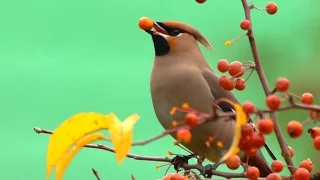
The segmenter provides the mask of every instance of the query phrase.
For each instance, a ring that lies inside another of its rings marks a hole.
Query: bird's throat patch
[[[168,54],[170,52],[170,48],[169,43],[166,38],[160,35],[152,35],[153,43],[154,43],[155,55],[158,56],[162,56]]]

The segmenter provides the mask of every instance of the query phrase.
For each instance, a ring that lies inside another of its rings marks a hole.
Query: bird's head
[[[213,50],[212,46],[206,38],[197,30],[193,27],[187,24],[181,22],[175,21],[171,21],[159,22],[153,21],[153,30],[144,30],[152,36],[155,52],[155,56],[163,56],[169,54],[174,54],[184,52],[191,52],[194,50],[198,50],[198,46],[197,42],[199,42],[203,45],[208,49]]]

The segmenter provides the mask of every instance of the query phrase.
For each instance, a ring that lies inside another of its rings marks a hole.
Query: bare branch
[[[266,96],[267,96],[273,93],[271,91],[266,77],[262,66],[255,39],[252,26],[251,27],[247,34],[251,48],[258,75],[264,90]],[[284,155],[284,158],[288,167],[289,171],[293,174],[295,169],[294,168],[294,164],[290,155],[288,147],[280,128],[279,124],[277,120],[276,114],[273,110],[270,114],[270,116],[274,123],[274,129],[276,136]],[[251,7],[248,3],[247,0],[241,0],[243,5],[245,15],[246,19],[250,21],[252,25],[251,16],[251,12],[250,14]]]

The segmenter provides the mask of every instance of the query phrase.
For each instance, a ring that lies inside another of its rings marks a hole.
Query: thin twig
[[[101,178],[99,176],[97,171],[93,168],[92,167],[92,171],[97,180],[101,180]]]
[[[138,155],[129,153],[128,155],[127,153],[127,157],[132,159],[139,160],[147,161],[164,162],[171,163],[172,161],[172,159],[168,158],[157,157],[145,156]],[[242,173],[230,173],[213,170],[210,172],[214,175],[223,177],[228,178],[242,178],[246,176]],[[83,147],[85,147],[95,149],[99,149],[108,151],[114,153],[115,151],[114,149],[104,145],[98,144],[88,144]],[[203,172],[204,168],[202,165],[197,164],[193,165],[185,164],[181,164],[181,166],[180,167],[184,169],[195,169],[201,172]],[[36,128],[33,128],[35,132],[41,134],[39,133],[48,134],[52,134],[52,131],[35,127]]]
[[[253,31],[252,26],[251,27],[248,32],[248,37],[252,52],[257,72],[258,75],[264,90],[266,96],[272,94],[271,90],[270,89],[262,66],[257,47]],[[289,167],[288,168],[292,175],[294,172],[294,164],[290,155],[287,144],[281,131],[279,124],[277,120],[276,114],[274,111],[270,113],[270,116],[274,123],[274,130],[278,141],[281,148],[283,152],[286,163]],[[251,18],[251,13],[250,12],[251,8],[248,4],[247,0],[241,0],[243,5],[245,15],[246,19],[250,21],[252,25],[252,23]]]

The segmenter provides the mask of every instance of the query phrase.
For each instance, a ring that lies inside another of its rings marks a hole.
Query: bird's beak
[[[164,35],[168,35],[167,31],[162,27],[155,21],[153,21],[153,29],[156,31],[149,30],[145,30],[146,32],[152,35],[159,35],[163,34]]]

